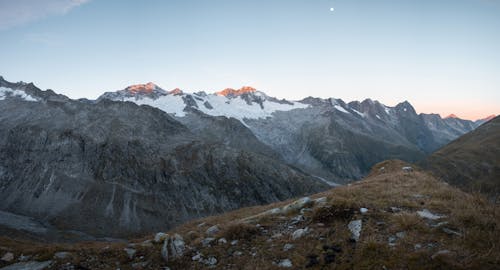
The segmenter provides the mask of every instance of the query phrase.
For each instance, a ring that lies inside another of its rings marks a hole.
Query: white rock
[[[366,208],[360,208],[360,213],[363,214],[364,214],[368,212],[368,209]]]
[[[168,246],[169,238],[171,237],[167,237],[166,239],[165,237],[161,250],[161,255],[164,260],[164,261],[168,262],[169,257]]]
[[[198,261],[202,260],[202,255],[199,253],[198,253],[194,256],[192,256],[192,261]]]
[[[290,259],[283,259],[285,260],[281,260],[278,264],[279,267],[289,268],[293,267],[293,265]]]
[[[313,202],[310,197],[304,197],[290,204],[283,207],[282,212],[286,214],[291,212],[297,210],[297,211],[307,206],[313,205],[314,204],[314,200]]]
[[[413,168],[409,166],[405,166],[407,167],[402,167],[402,170],[405,172],[412,172],[413,170]]]
[[[233,246],[238,244],[239,241],[238,240],[234,240],[232,241],[231,242],[232,247]]]
[[[14,254],[10,252],[8,252],[4,254],[0,260],[3,261],[7,262],[11,262],[14,258]]]
[[[218,244],[226,244],[227,242],[228,241],[224,238],[220,238],[219,240],[218,238]]]
[[[271,238],[276,239],[276,238],[280,238],[284,235],[281,233],[277,233],[273,235],[272,234]]]
[[[206,230],[206,234],[209,236],[213,236],[219,232],[220,230],[218,226],[216,225],[210,227]]]
[[[290,250],[294,248],[294,245],[289,243],[288,243],[284,245],[283,250],[286,251]]]
[[[154,242],[157,243],[162,243],[168,236],[168,234],[162,232],[158,232],[155,236],[154,238]]]
[[[216,264],[217,264],[217,260],[216,258],[212,256],[213,257],[206,258],[208,259],[203,260],[203,262],[205,265],[212,266]]]
[[[352,239],[356,241],[359,241],[361,231],[362,227],[362,221],[360,220],[353,220],[355,221],[351,221],[348,225],[348,228],[350,231],[352,235]]]
[[[433,214],[433,213],[426,209],[421,210],[423,211],[417,211],[417,213],[420,217],[428,219],[435,220],[445,217],[444,215]]]
[[[52,261],[46,261],[42,262],[34,261],[31,261],[27,262],[22,262],[14,264],[1,268],[3,270],[40,270],[47,269],[52,263]]]
[[[308,231],[306,227],[305,229],[298,229],[292,233],[292,239],[295,240],[300,238],[306,235]]]
[[[315,202],[315,204],[319,205],[317,206],[322,206],[326,205],[327,201],[327,197],[321,197],[319,198],[314,200]]]
[[[59,259],[65,259],[70,257],[73,255],[69,252],[57,252],[54,254],[54,258]]]
[[[240,251],[236,251],[232,254],[236,256],[240,256],[244,254]]]
[[[175,234],[172,238],[170,244],[170,245],[172,256],[173,259],[181,257],[184,253],[186,246],[185,248],[185,243],[183,239],[179,234]]]
[[[202,241],[202,245],[205,247],[210,246],[213,241],[215,241],[215,238],[214,238],[208,237],[210,238],[204,238]]]
[[[272,215],[281,213],[281,209],[279,208],[275,208],[271,209],[267,211],[264,212],[264,214],[267,214]]]
[[[452,254],[452,252],[448,250],[441,250],[437,252],[431,256],[431,259],[434,259],[439,256],[447,256]]]

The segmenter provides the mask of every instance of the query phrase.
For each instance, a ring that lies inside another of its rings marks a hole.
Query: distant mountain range
[[[168,228],[194,218],[211,215],[246,206],[269,203],[319,191],[363,177],[374,164],[383,160],[396,158],[408,161],[416,161],[461,135],[473,130],[483,122],[441,117],[433,114],[417,114],[411,104],[403,102],[392,108],[370,99],[346,103],[339,99],[325,99],[309,97],[299,101],[291,101],[270,97],[254,88],[228,89],[212,94],[201,92],[190,94],[177,89],[166,91],[151,83],[131,86],[119,91],[105,93],[96,100],[73,100],[49,90],[42,91],[32,84],[8,82],[0,78],[0,211],[36,218],[51,230],[78,231],[94,236],[120,236]],[[9,229],[9,218],[0,218],[0,231]]]
[[[398,158],[410,161],[418,160],[454,139],[474,129],[487,120],[470,121],[452,117],[442,118],[436,114],[417,114],[411,104],[405,101],[393,107],[368,99],[361,102],[355,101],[347,103],[340,99],[331,98],[327,99],[308,97],[299,101],[279,100],[251,87],[244,87],[237,90],[229,88],[213,94],[208,94],[204,92],[186,93],[178,89],[166,91],[152,83],[129,86],[123,90],[104,93],[98,100],[130,101],[140,105],[149,105],[165,111],[190,128],[201,134],[208,133],[222,141],[226,141],[228,132],[214,133],[213,123],[206,123],[210,117],[224,117],[236,119],[253,133],[258,140],[270,148],[285,161],[323,179],[344,183],[349,180],[358,179],[367,173],[373,164],[385,159]],[[245,145],[244,141],[236,142],[239,138],[231,138],[232,144]]]

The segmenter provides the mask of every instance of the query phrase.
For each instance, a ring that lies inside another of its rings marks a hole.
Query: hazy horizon
[[[158,1],[48,0],[0,1],[0,34],[5,42],[0,43],[0,74],[8,81],[32,81],[43,90],[49,88],[73,98],[95,98],[104,92],[122,89],[131,84],[153,82],[166,90],[180,88],[189,92],[203,91],[210,92],[249,85],[278,98],[297,100],[309,96],[325,98],[339,98],[345,101],[375,99],[391,107],[407,99],[419,113],[455,114],[461,118],[473,120],[500,113],[500,16],[500,2],[485,0],[447,0],[435,1],[385,0],[377,1],[355,0],[346,1],[318,0],[235,1],[223,0]]]

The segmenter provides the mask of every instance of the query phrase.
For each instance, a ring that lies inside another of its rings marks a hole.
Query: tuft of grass
[[[259,229],[254,225],[252,225],[244,223],[237,223],[229,225],[224,231],[223,229],[222,235],[223,237],[229,240],[249,240],[254,239],[255,235],[259,233]]]

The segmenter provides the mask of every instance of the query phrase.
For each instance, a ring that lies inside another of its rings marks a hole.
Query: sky
[[[453,113],[464,119],[477,119],[493,114],[500,115],[500,0],[256,0],[248,1],[226,0],[17,0],[0,0],[0,75],[9,81],[33,82],[42,89],[49,88],[73,98],[96,98],[105,91],[116,91],[132,84],[152,82],[167,90],[178,87],[189,92],[203,91],[214,92],[230,87],[252,86],[272,96],[296,100],[309,96],[341,98],[345,101],[375,99],[391,107],[407,99],[420,112],[447,115]]]

